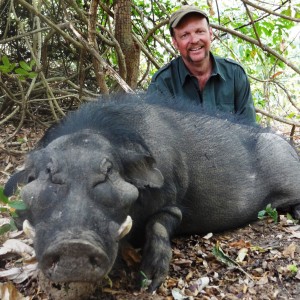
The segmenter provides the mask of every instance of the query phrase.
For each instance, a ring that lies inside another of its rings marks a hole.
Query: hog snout
[[[43,272],[51,281],[58,282],[93,282],[99,280],[109,272],[112,266],[113,262],[111,262],[108,256],[102,248],[95,245],[88,241],[77,239],[73,239],[60,242],[48,248],[43,255],[40,261],[40,267]]]

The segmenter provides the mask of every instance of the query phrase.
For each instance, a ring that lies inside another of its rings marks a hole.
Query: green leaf
[[[25,70],[29,72],[33,69],[24,61],[20,61],[19,63],[22,69],[23,69]]]
[[[2,187],[0,187],[0,201],[6,204],[9,202],[8,197],[7,198],[4,194],[4,188]]]
[[[8,56],[3,56],[2,59],[3,65],[0,65],[0,70],[1,72],[6,74],[12,71],[15,67],[15,63],[10,63],[7,57]]]
[[[3,234],[12,230],[11,224],[7,223],[8,224],[5,224],[0,227],[0,235],[4,235]]]
[[[16,73],[20,75],[28,75],[28,72],[24,69],[20,68],[16,68],[18,69],[15,69],[15,73]]]
[[[20,200],[16,201],[9,201],[8,204],[11,208],[13,208],[17,210],[26,210],[27,208],[26,203],[25,205],[24,201]]]
[[[9,73],[9,69],[10,70],[7,66],[1,65],[0,66],[0,70],[1,72],[6,74]]]
[[[296,275],[298,271],[298,269],[296,265],[288,265],[287,268],[293,275]]]
[[[219,242],[217,242],[215,246],[213,248],[212,252],[217,259],[227,265],[231,267],[233,266],[237,266],[238,264],[228,256],[224,253],[221,247]]]
[[[216,245],[213,248],[212,252],[216,258],[217,259],[230,267],[235,267],[246,275],[252,280],[253,280],[252,276],[250,274],[243,270],[243,269],[237,262],[226,255],[220,246],[220,243],[217,241]]]
[[[143,278],[141,282],[141,288],[144,289],[145,289],[150,285],[151,281],[152,280],[149,280],[146,274],[142,271],[140,271],[140,273]]]
[[[273,208],[272,209],[271,204],[268,204],[265,209],[266,210],[259,211],[258,214],[258,218],[261,219],[265,218],[267,216],[271,217],[273,219],[274,223],[277,223],[278,221],[278,213],[276,209],[277,208]]]
[[[36,77],[37,75],[37,73],[35,72],[29,72],[28,75],[28,77],[32,79]]]
[[[30,67],[32,71],[33,66],[37,63],[33,60],[30,61]]]
[[[264,210],[258,212],[258,217],[259,219],[263,219],[265,217],[266,211]]]
[[[299,222],[299,220],[294,219],[290,213],[287,213],[286,218],[287,216],[287,220],[289,220],[293,222],[294,224],[298,224]]]
[[[13,231],[17,230],[17,228],[15,224],[15,222],[13,218],[11,218],[10,222],[11,230]]]
[[[5,54],[2,58],[2,61],[5,66],[8,67],[10,66],[10,63],[8,58]]]
[[[281,15],[282,13],[283,15],[291,17],[292,15],[291,8],[289,5],[288,8],[285,10],[281,11]]]

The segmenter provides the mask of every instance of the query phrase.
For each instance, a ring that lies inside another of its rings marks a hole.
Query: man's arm
[[[249,80],[243,68],[242,67],[238,67],[235,73],[235,112],[238,114],[242,115],[245,119],[251,121],[249,122],[254,123],[256,122],[256,118],[255,109],[252,97]]]

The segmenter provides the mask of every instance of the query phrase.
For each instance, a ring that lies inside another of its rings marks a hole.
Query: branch
[[[236,36],[250,43],[254,44],[263,50],[271,54],[283,62],[297,73],[300,74],[300,70],[297,66],[287,59],[266,45],[264,44],[260,44],[257,40],[252,38],[237,31],[220,25],[215,24],[211,24],[211,28],[212,27],[218,30],[229,33],[234,36]]]
[[[286,88],[280,83],[276,81],[270,81],[273,82],[275,84],[276,84],[284,91],[287,96],[288,99],[295,109],[300,113],[300,109],[297,105],[295,101],[294,102],[290,94]]]
[[[85,48],[86,49],[95,57],[97,58],[108,72],[109,73],[113,76],[123,89],[125,92],[130,93],[134,93],[132,89],[130,87],[120,76],[104,59],[100,56],[97,50],[89,45],[89,44],[75,28],[73,25],[73,24],[70,23],[70,28],[74,33],[76,36],[80,41]]]
[[[282,18],[299,23],[300,23],[300,19],[299,18],[295,18],[291,17],[281,14],[275,12],[271,10],[265,8],[261,6],[259,6],[247,0],[241,0],[243,3],[253,7],[257,9],[265,12],[269,14],[277,16],[281,18]]]
[[[300,127],[300,123],[291,121],[285,119],[272,114],[258,108],[255,108],[256,112],[257,112],[261,114],[266,116],[283,123],[293,126]]]
[[[12,41],[20,39],[24,37],[32,35],[38,33],[42,31],[46,31],[52,29],[49,27],[45,27],[43,28],[38,29],[28,32],[26,32],[20,35],[15,36],[5,39],[0,40],[0,44],[6,44]]]
[[[252,17],[252,15],[249,9],[248,10],[248,6],[244,3],[245,8],[248,15],[251,21],[251,24],[255,33],[257,39],[261,48],[262,44],[262,42],[261,41],[258,33],[256,27],[255,23]]]
[[[56,25],[43,15],[36,10],[27,2],[23,0],[15,0],[32,12],[42,20],[46,23],[52,28],[54,29],[67,40],[71,42],[75,46],[78,48],[83,48],[83,45],[78,42],[75,40],[70,36],[63,31],[60,27]]]
[[[100,0],[92,0],[90,4],[89,16],[88,21],[88,41],[90,45],[94,48],[98,48],[96,37],[96,28],[97,12],[99,1]],[[93,56],[92,60],[96,77],[97,82],[100,89],[103,93],[104,94],[108,94],[109,90],[105,81],[105,77],[103,71],[103,67],[100,63],[100,61]]]

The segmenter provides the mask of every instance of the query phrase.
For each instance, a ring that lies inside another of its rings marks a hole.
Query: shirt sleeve
[[[160,89],[158,87],[157,83],[156,83],[152,81],[148,87],[147,92],[147,94],[150,94],[159,93],[157,92],[161,93]]]
[[[173,96],[168,86],[164,81],[163,79],[158,76],[158,77],[153,78],[149,86],[148,87],[147,92],[148,96],[150,93],[151,95],[155,94],[161,96],[167,97],[169,98]]]
[[[235,112],[243,117],[247,120],[253,123],[257,122],[256,121],[256,118],[255,109],[252,97],[249,79],[248,78],[243,68],[239,66],[238,65],[235,74]]]

